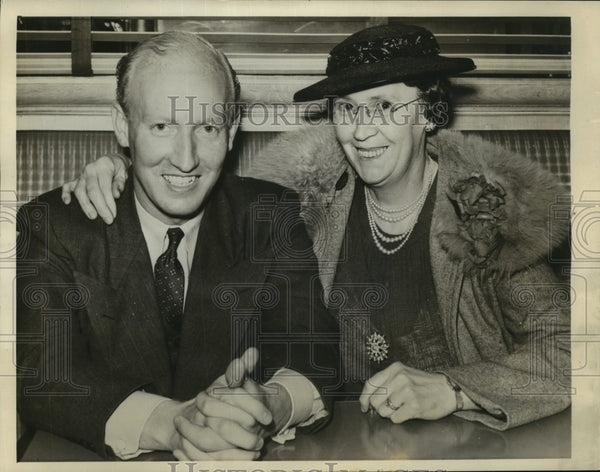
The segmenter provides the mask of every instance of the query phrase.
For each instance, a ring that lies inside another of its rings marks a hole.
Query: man
[[[221,174],[226,154],[231,149],[239,122],[230,104],[238,100],[239,86],[225,57],[204,40],[192,34],[171,32],[147,40],[121,59],[117,68],[117,100],[112,114],[115,133],[120,144],[130,150],[133,172],[117,205],[120,216],[113,225],[88,220],[77,205],[63,206],[58,189],[21,208],[19,234],[21,251],[18,272],[18,365],[27,370],[18,383],[19,413],[27,424],[76,440],[106,457],[111,451],[124,460],[152,450],[172,450],[179,459],[255,459],[267,434],[287,433],[290,426],[319,426],[327,415],[327,399],[320,394],[332,381],[323,377],[323,369],[336,370],[338,363],[335,343],[313,343],[313,334],[335,335],[335,322],[320,302],[316,262],[295,201],[287,199],[288,246],[281,257],[281,248],[270,239],[277,224],[264,214],[278,215],[272,204],[257,218],[252,204],[266,195],[272,203],[284,198],[283,188],[260,181]],[[48,208],[47,231],[37,231],[30,225],[40,208]],[[62,344],[53,341],[64,335]],[[254,369],[258,379],[249,378]]]

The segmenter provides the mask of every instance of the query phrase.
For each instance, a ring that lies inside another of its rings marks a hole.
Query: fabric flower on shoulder
[[[475,266],[483,267],[497,255],[502,244],[502,238],[499,231],[499,222],[505,219],[506,215],[504,206],[506,193],[498,183],[491,183],[482,175],[473,175],[467,178],[459,180],[451,185],[447,194],[454,206],[457,215],[460,221],[459,226],[459,234],[464,243],[464,256],[470,259]]]

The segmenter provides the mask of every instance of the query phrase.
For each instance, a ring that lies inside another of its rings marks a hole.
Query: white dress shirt
[[[145,424],[156,407],[168,398],[142,391],[136,391],[127,397],[115,410],[106,423],[105,432],[105,442],[120,459],[130,459],[150,450],[139,449],[139,442]],[[295,426],[306,426],[328,414],[316,388],[307,378],[295,371],[281,368],[267,384],[277,383],[285,388],[290,395],[292,406],[291,415],[286,425],[273,439],[280,442],[295,438]],[[135,202],[136,208],[153,267],[160,256],[168,247],[167,230],[172,227],[161,222],[144,209],[136,197]],[[184,288],[184,301],[187,294],[188,284],[202,213],[179,226],[185,232],[177,250],[177,257],[183,268],[185,277]]]

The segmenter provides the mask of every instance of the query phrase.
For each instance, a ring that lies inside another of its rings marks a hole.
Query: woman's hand
[[[118,199],[127,179],[127,169],[130,162],[123,156],[115,154],[104,156],[86,165],[80,177],[70,182],[65,183],[62,188],[62,199],[65,204],[69,204],[71,200],[71,193],[74,193],[82,209],[88,218],[94,219],[99,215],[108,224],[112,223],[117,214],[115,199]]]
[[[411,419],[418,419],[435,420],[446,416],[456,411],[457,405],[455,393],[448,383],[444,374],[430,373],[408,367],[399,362],[395,362],[385,369],[377,373],[366,382],[360,397],[361,412],[365,413],[372,407],[380,416],[388,418],[395,423],[401,423]],[[460,393],[465,400],[465,409],[475,406],[461,391]]]

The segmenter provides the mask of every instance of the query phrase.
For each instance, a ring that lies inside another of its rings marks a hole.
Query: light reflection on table
[[[570,409],[548,418],[503,432],[490,429],[482,424],[468,421],[452,416],[436,421],[413,420],[402,424],[394,424],[375,415],[361,413],[358,402],[337,402],[332,422],[323,430],[311,435],[298,435],[294,441],[281,445],[271,442],[266,447],[265,460],[337,459],[341,460],[394,459],[467,459],[496,458],[549,458],[570,457],[571,443],[571,420]]]
[[[281,445],[271,441],[266,444],[262,460],[375,460],[430,459],[483,459],[568,458],[571,453],[571,414],[570,409],[553,416],[503,432],[493,430],[479,423],[471,422],[452,416],[436,421],[414,420],[397,425],[375,415],[361,413],[358,402],[340,402],[335,403],[333,420],[327,427],[314,434],[298,434],[296,439]],[[97,461],[101,459],[98,455],[76,444],[43,431],[37,431],[21,461]],[[174,461],[169,453],[152,453],[140,456],[138,460]]]

